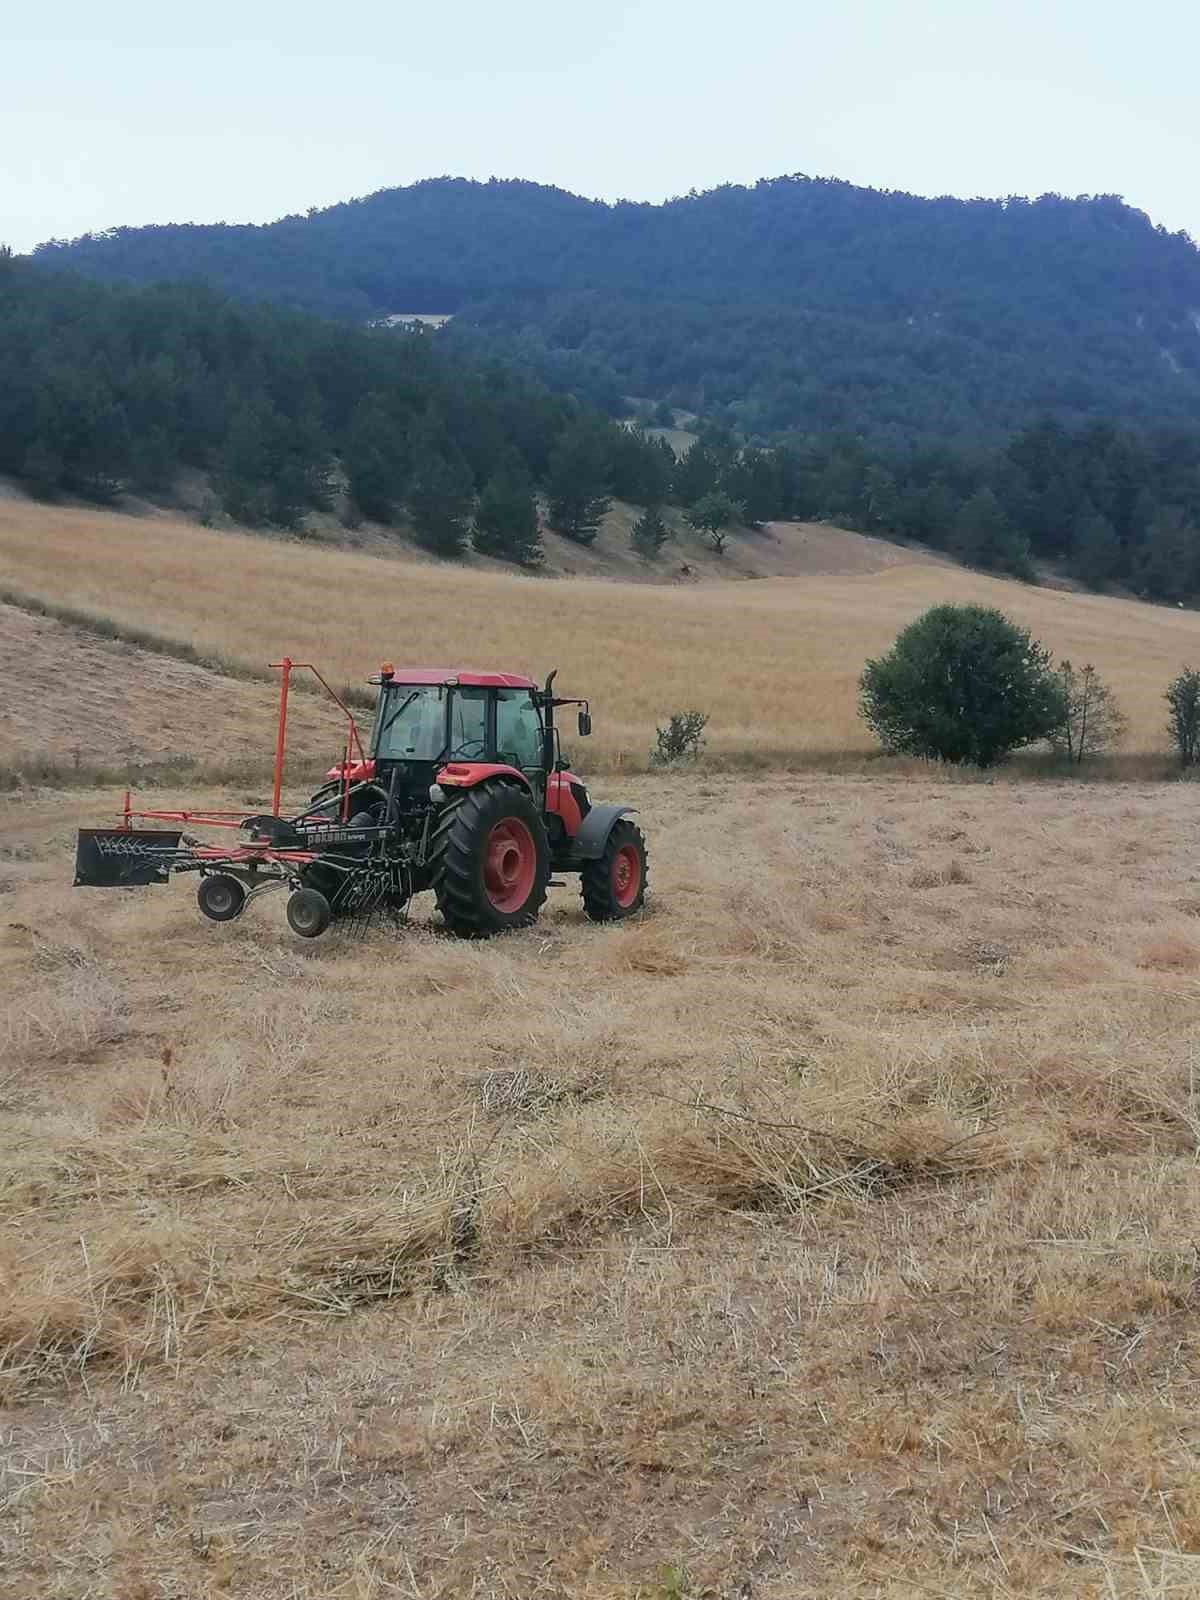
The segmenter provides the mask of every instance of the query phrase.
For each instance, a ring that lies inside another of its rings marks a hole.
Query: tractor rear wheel
[[[463,937],[480,937],[533,924],[544,901],[550,876],[549,849],[545,827],[531,797],[513,784],[497,783],[470,789],[446,806],[435,827],[430,849],[430,874],[438,905],[449,931]]]
[[[218,922],[231,921],[238,917],[244,908],[247,895],[246,887],[236,878],[224,873],[203,875],[197,890],[197,903],[202,914],[209,919]]]
[[[625,818],[615,822],[600,858],[586,863],[581,872],[581,890],[586,914],[593,922],[625,919],[643,907],[647,878],[647,856],[644,837],[638,826]]]

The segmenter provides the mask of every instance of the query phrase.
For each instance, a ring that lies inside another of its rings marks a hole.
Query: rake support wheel
[[[531,797],[513,784],[493,783],[470,789],[446,806],[435,827],[430,850],[431,879],[439,909],[449,930],[462,937],[483,937],[534,923],[544,901],[550,876],[549,847],[543,822]]]
[[[581,890],[586,914],[591,920],[600,922],[620,920],[635,914],[643,906],[647,879],[647,856],[644,837],[640,827],[623,817],[614,824],[601,857],[585,864],[581,872]]]
[[[305,886],[297,889],[290,895],[286,908],[286,915],[289,925],[296,934],[305,938],[315,938],[325,931],[332,919],[332,910],[328,900],[319,890]]]
[[[237,878],[225,873],[203,875],[197,890],[197,903],[202,914],[212,921],[223,922],[236,919],[244,908],[247,896],[246,888]]]

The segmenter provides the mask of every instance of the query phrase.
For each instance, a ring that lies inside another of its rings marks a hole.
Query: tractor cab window
[[[478,760],[487,758],[487,736],[486,729],[488,690],[484,688],[459,687],[452,690],[450,732],[446,755],[449,760]]]
[[[539,712],[528,690],[500,689],[497,693],[496,728],[496,754],[498,760],[508,762],[523,769],[541,769],[543,762],[543,731]]]
[[[438,686],[420,687],[392,684],[380,696],[371,745],[371,752],[377,759],[431,761],[439,759],[445,747],[446,691]]]

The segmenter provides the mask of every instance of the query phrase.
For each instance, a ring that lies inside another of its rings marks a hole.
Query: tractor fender
[[[471,788],[480,783],[497,779],[515,784],[531,793],[529,779],[520,769],[504,763],[470,762],[450,762],[438,771],[436,777],[437,783],[446,788]]]
[[[603,853],[613,827],[620,818],[638,809],[628,804],[604,803],[591,806],[572,842],[573,854],[585,860],[598,859]]]

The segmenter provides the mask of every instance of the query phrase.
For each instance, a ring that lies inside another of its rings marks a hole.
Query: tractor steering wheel
[[[485,752],[486,745],[483,739],[465,741],[449,753],[448,760],[472,760],[482,756]]]

